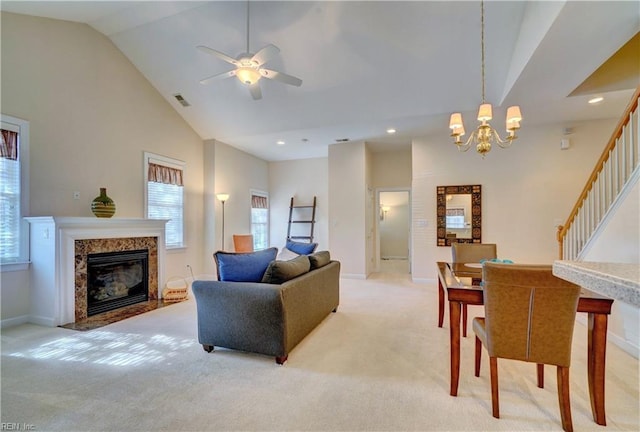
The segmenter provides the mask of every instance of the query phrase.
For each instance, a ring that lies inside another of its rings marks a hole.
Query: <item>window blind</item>
[[[254,245],[254,250],[266,249],[268,246],[268,237],[269,225],[268,200],[267,196],[263,195],[251,194],[251,231],[253,235]]]
[[[16,261],[20,258],[21,226],[21,213],[20,204],[21,200],[20,191],[21,186],[20,181],[20,162],[18,159],[18,149],[19,137],[17,132],[1,129],[2,141],[0,155],[0,262],[12,262]]]
[[[176,168],[148,161],[147,184],[147,217],[151,219],[170,219],[165,226],[165,240],[167,248],[173,248],[184,247],[184,203],[183,170]]]

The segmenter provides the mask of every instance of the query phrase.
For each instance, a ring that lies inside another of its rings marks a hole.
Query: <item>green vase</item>
[[[115,213],[116,207],[114,202],[111,198],[107,196],[106,188],[100,188],[100,195],[93,200],[91,206],[92,211],[96,217],[104,218],[108,218],[112,217]]]

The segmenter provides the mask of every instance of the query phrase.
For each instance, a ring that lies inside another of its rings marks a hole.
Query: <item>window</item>
[[[145,152],[145,201],[146,205],[145,216],[150,219],[170,219],[165,226],[165,240],[167,249],[172,249],[185,247],[184,240],[184,193],[183,178],[185,163],[181,161]]]
[[[6,264],[26,263],[28,259],[28,225],[22,218],[28,215],[28,152],[29,122],[2,114],[1,119],[0,166],[0,261],[4,270],[10,268]]]
[[[265,193],[251,191],[251,232],[253,236],[254,250],[266,249],[269,244],[269,239],[268,235],[269,231],[269,222],[268,195]]]
[[[448,229],[465,228],[465,224],[464,209],[462,208],[446,208],[446,228]]]

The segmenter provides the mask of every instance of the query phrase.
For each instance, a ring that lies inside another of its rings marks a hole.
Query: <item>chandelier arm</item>
[[[491,125],[490,127],[492,135],[495,139],[496,144],[497,144],[502,148],[507,148],[511,146],[512,142],[515,137],[511,137],[509,134],[505,139],[502,139],[497,131]]]
[[[460,152],[465,152],[469,150],[474,139],[477,133],[476,131],[472,132],[469,137],[464,144],[455,142]]]

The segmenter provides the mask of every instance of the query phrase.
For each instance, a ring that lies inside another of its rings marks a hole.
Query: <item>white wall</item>
[[[111,42],[103,35],[84,24],[6,13],[2,15],[2,60],[1,105],[2,113],[30,121],[30,208],[32,216],[93,216],[90,209],[91,200],[98,195],[100,187],[106,187],[109,195],[116,203],[116,217],[144,217],[143,151],[148,151],[185,161],[185,192],[186,249],[169,253],[166,258],[166,276],[187,275],[186,264],[190,264],[197,273],[202,262],[203,193],[202,140]],[[28,289],[25,275],[2,273],[2,320],[23,316],[28,313]],[[80,191],[80,200],[73,200],[73,191]]]
[[[269,162],[270,218],[270,245],[282,249],[286,242],[290,201],[293,196],[295,205],[304,205],[311,204],[314,196],[317,198],[316,219],[314,230],[314,242],[318,243],[318,250],[329,250],[329,229],[328,225],[329,209],[328,178],[328,158],[314,158],[309,159]]]
[[[372,168],[373,172],[372,179],[373,187],[377,189],[384,188],[388,189],[393,188],[410,188],[412,177],[412,156],[410,146],[396,151],[390,151],[374,152],[371,154],[372,160]]]
[[[332,257],[341,261],[341,273],[342,277],[361,278],[366,278],[367,273],[366,256],[365,200],[367,191],[365,165],[365,144],[361,142],[351,142],[342,144],[329,145],[328,160],[329,177],[328,181],[329,199],[329,244]]]
[[[640,264],[640,182],[636,176],[635,183],[629,184],[629,190],[625,191],[625,198],[606,221],[602,230],[598,232],[581,261],[610,262],[621,263]],[[609,331],[618,339],[617,344],[622,347],[628,352],[638,358],[640,351],[640,308],[615,300],[613,306],[609,321]]]
[[[215,193],[228,193],[229,197],[225,204],[224,250],[233,251],[233,234],[251,234],[251,190],[268,192],[269,185],[268,162],[219,141],[215,141],[214,181]],[[206,272],[215,271],[212,255],[215,250],[219,250],[222,246],[222,204],[216,200],[215,204],[216,238],[214,250],[206,251],[207,256],[212,258],[208,261],[210,266]]]
[[[564,125],[539,126],[533,125],[521,129],[520,138],[508,149],[495,148],[482,159],[473,149],[466,153],[459,153],[446,135],[415,140],[413,144],[413,188],[412,201],[413,227],[413,276],[415,280],[436,280],[435,262],[451,260],[450,247],[436,247],[436,187],[444,185],[482,184],[482,242],[498,244],[498,256],[522,263],[552,263],[558,256],[558,246],[556,238],[556,222],[564,223],[613,130],[618,120],[612,119],[573,124],[572,147],[567,150],[559,150]]]

